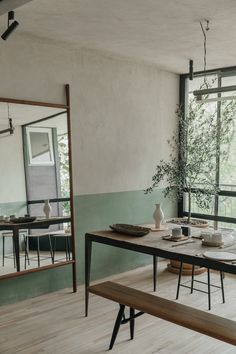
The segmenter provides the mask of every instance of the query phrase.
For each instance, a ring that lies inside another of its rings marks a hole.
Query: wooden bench
[[[233,345],[236,345],[236,322],[225,318],[184,305],[150,294],[109,281],[94,285],[89,287],[89,291],[92,293],[116,302],[121,306],[117,316],[110,343],[109,349],[112,349],[114,344],[121,324],[130,322],[130,330],[131,340],[134,336],[134,322],[135,318],[145,313],[152,315],[187,328],[215,338]],[[124,314],[125,306],[130,307],[130,317],[126,319]],[[135,314],[135,310],[141,311]]]

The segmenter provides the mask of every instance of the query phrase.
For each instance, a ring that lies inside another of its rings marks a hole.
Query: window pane
[[[32,159],[36,162],[41,162],[52,161],[51,156],[49,142],[49,138],[48,133],[36,132],[30,132],[31,147]]]
[[[219,196],[219,216],[224,216],[236,218],[236,199],[235,197]]]
[[[191,212],[194,213],[206,214],[210,215],[214,215],[214,196],[212,196],[209,206],[209,208],[205,207],[206,208],[202,208],[198,205],[197,200],[197,199],[194,193],[192,193],[191,200]],[[187,212],[188,212],[188,199],[189,201],[188,194],[186,193],[184,193],[184,211]]]

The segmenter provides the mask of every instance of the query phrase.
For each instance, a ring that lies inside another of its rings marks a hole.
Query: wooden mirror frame
[[[53,108],[58,108],[65,109],[67,116],[68,140],[69,169],[70,179],[69,185],[70,187],[70,200],[71,234],[72,256],[72,260],[64,261],[54,264],[43,266],[42,267],[19,271],[3,275],[0,276],[0,280],[10,278],[12,278],[28,274],[42,271],[59,267],[68,265],[72,265],[72,277],[73,291],[76,292],[77,290],[76,267],[75,241],[74,211],[73,194],[73,186],[72,163],[72,153],[71,132],[70,109],[70,89],[69,84],[65,84],[65,90],[66,104],[59,104],[44,102],[33,101],[16,99],[6,98],[0,97],[0,102],[3,102],[17,104],[37,106],[41,106]]]

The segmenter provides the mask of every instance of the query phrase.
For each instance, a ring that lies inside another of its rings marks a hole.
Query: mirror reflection
[[[41,267],[71,260],[70,196],[69,187],[70,183],[68,145],[67,111],[61,109],[0,102],[0,149],[1,153],[0,164],[0,275]]]

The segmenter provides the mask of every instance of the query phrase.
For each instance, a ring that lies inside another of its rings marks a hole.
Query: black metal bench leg
[[[196,266],[192,265],[192,269],[191,284],[191,295],[193,293],[194,279],[194,273],[195,267]]]
[[[109,347],[109,351],[110,350],[112,349],[114,344],[120,327],[124,313],[125,307],[125,305],[120,305],[120,309],[117,316],[113,331]]]
[[[153,256],[153,291],[156,292],[157,276],[157,268],[158,258],[157,256]]]
[[[210,278],[210,270],[208,267],[207,271],[208,283],[208,309],[211,310],[211,293]]]
[[[181,262],[180,265],[179,275],[178,279],[178,283],[176,297],[176,301],[178,299],[179,295],[179,291],[181,282],[181,278],[182,272],[183,262]]]
[[[220,271],[221,284],[222,296],[222,300],[224,304],[225,302],[224,287],[223,278],[224,280],[224,275],[222,271]]]
[[[13,258],[14,268],[16,268],[16,251],[14,239],[12,237],[13,247]]]
[[[131,308],[130,309],[130,318],[131,318],[130,321],[130,335],[131,341],[134,337],[134,333],[135,323],[135,319],[131,317],[135,317],[134,316],[135,314],[135,309]]]

